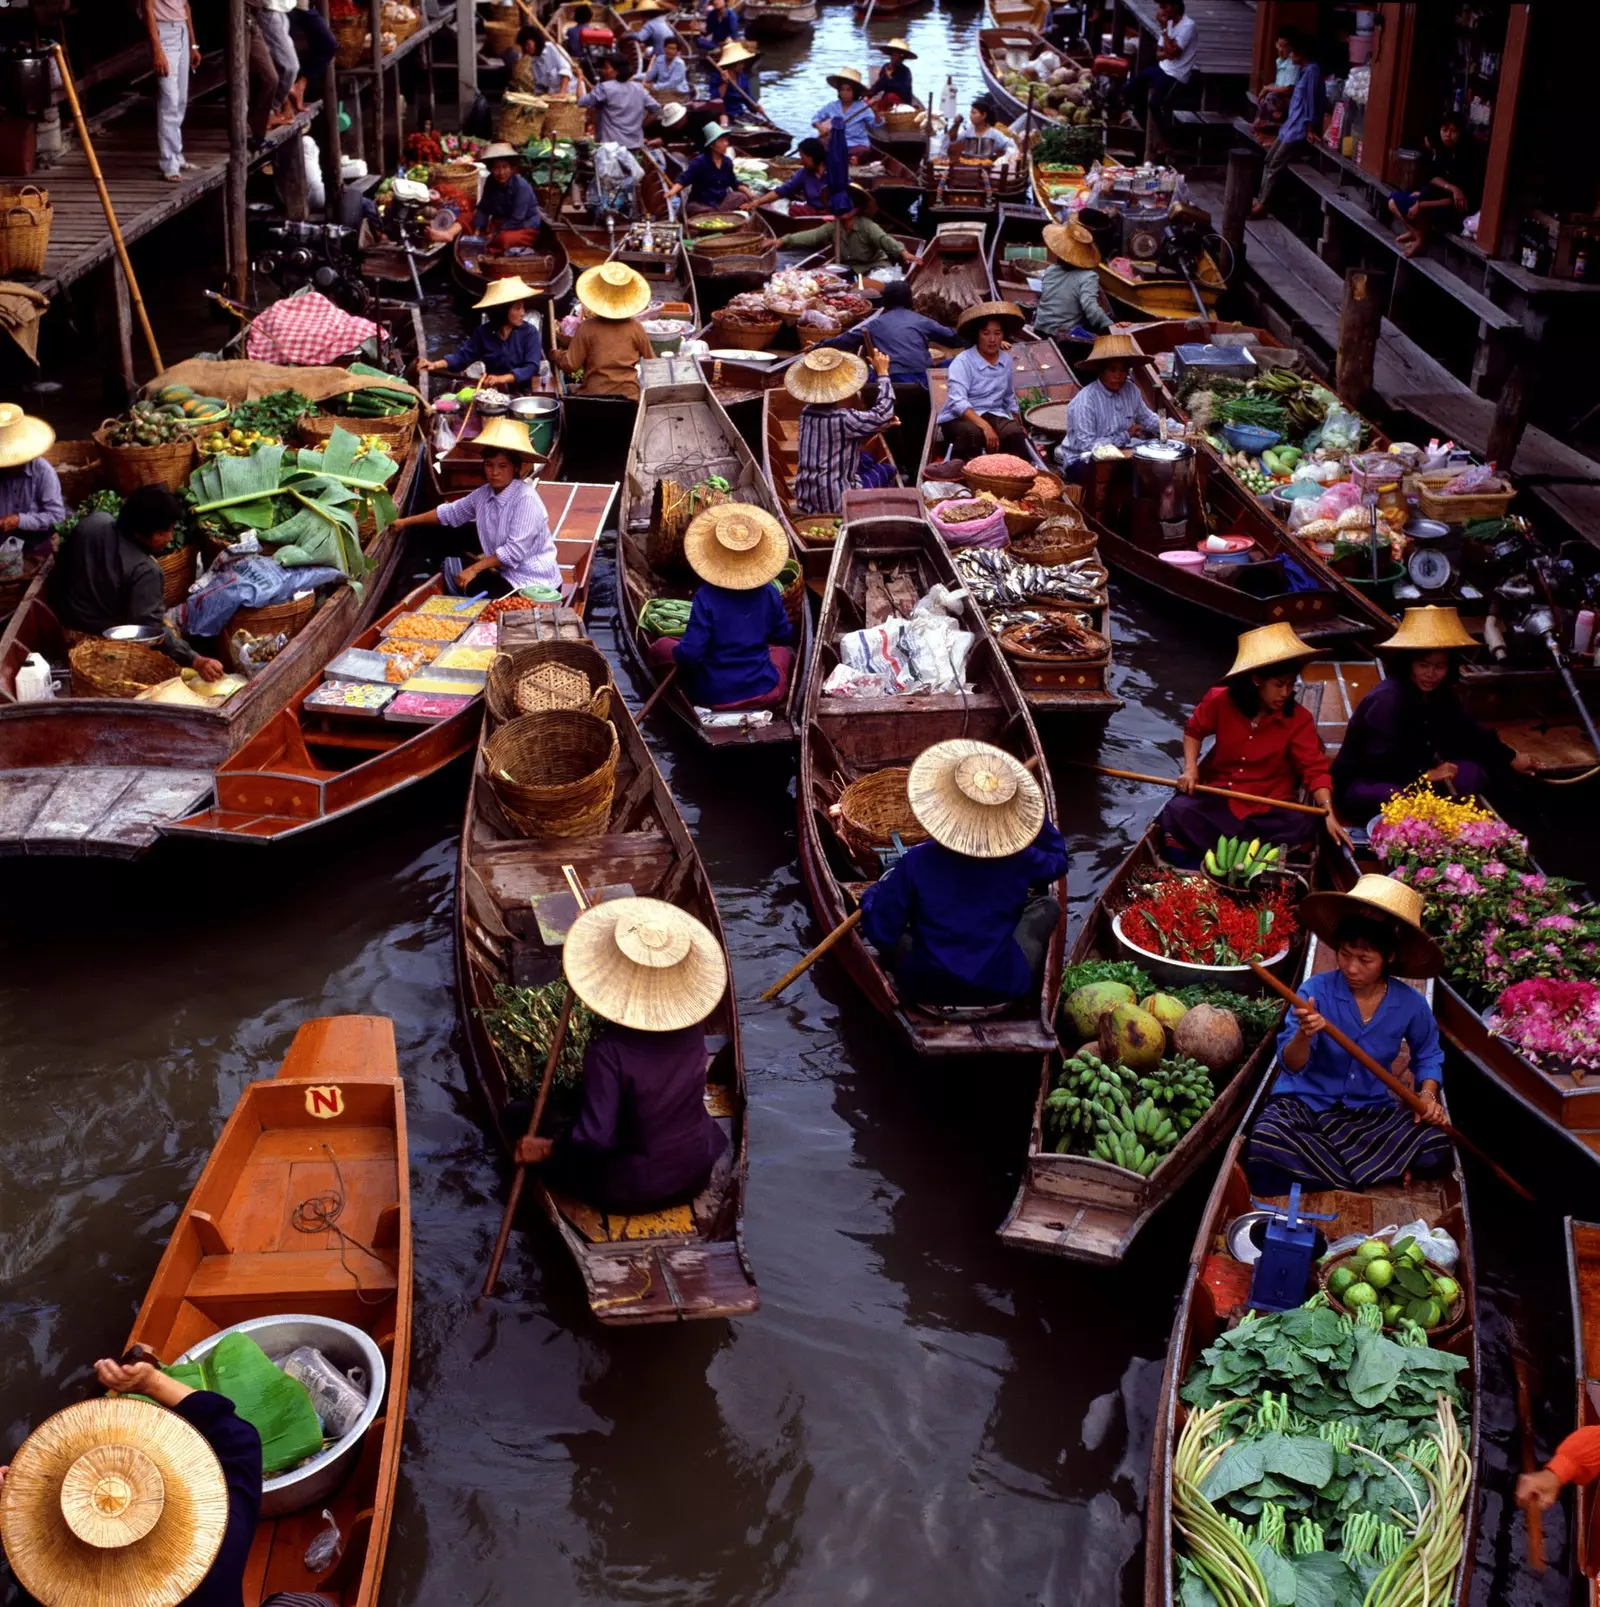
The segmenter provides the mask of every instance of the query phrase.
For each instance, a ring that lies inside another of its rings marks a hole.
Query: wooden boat
[[[893,157],[918,174],[928,154],[929,136],[926,121],[927,108],[918,100],[915,107],[923,115],[921,120],[914,123],[908,119],[897,119],[892,112],[885,118],[884,125],[869,132],[869,140],[873,149],[884,155]]]
[[[1046,52],[1081,65],[1088,65],[1088,58],[1083,55],[1069,55],[1049,43],[1032,27],[1012,23],[978,30],[978,55],[980,70],[989,97],[995,104],[1000,122],[1008,126],[1014,136],[1021,137],[1030,114],[1035,125],[1073,126],[1059,111],[1046,105],[1045,91],[1049,86],[1042,82],[1032,103],[1007,85],[1004,77],[1008,60],[1024,66]]]
[[[1119,1264],[1146,1223],[1228,1139],[1275,1055],[1275,1034],[1268,1033],[1230,1075],[1211,1106],[1148,1178],[1088,1155],[1057,1154],[1044,1134],[1045,1102],[1053,1090],[1058,1061],[1045,1056],[1029,1137],[1027,1160],[1013,1205],[999,1231],[1001,1239],[1020,1248],[1107,1265]],[[1090,910],[1067,959],[1067,969],[1090,961],[1120,957],[1111,937],[1111,918],[1144,878],[1159,869],[1160,827],[1152,823]]]
[[[481,299],[491,281],[502,277],[520,276],[534,291],[537,298],[559,299],[570,293],[575,278],[559,233],[547,220],[541,223],[538,242],[532,251],[526,254],[493,256],[486,253],[484,237],[464,234],[453,243],[452,270],[457,286],[474,301]]]
[[[914,252],[923,243],[908,220],[912,208],[921,196],[921,176],[896,155],[875,150],[870,160],[852,164],[852,179],[871,195],[879,208],[874,220]],[[780,237],[831,222],[830,212],[796,209],[796,203],[786,197],[760,209]],[[800,169],[799,157],[781,156],[765,159],[768,179],[780,184]]]
[[[1591,1429],[1600,1423],[1600,1225],[1568,1217],[1565,1222],[1567,1241],[1570,1305],[1573,1325],[1573,1352],[1576,1389],[1576,1428]],[[1592,1484],[1577,1491],[1575,1538],[1572,1551],[1586,1580],[1581,1598],[1588,1607],[1600,1605],[1600,1485]]]
[[[420,281],[435,273],[445,260],[450,248],[447,242],[437,241],[423,247],[413,247],[409,257],[404,247],[386,239],[379,239],[363,245],[360,252],[360,273],[363,278],[376,281],[381,285],[400,286],[403,291],[412,285],[412,264]]]
[[[748,223],[735,231],[687,238],[686,251],[702,311],[708,315],[741,291],[761,288],[777,269],[779,243],[763,210],[757,209],[742,215]]]
[[[1156,272],[1142,273],[1126,256],[1100,262],[1096,269],[1103,290],[1115,303],[1142,319],[1182,318],[1189,312],[1198,312],[1197,295],[1209,317],[1227,286],[1214,259],[1203,252],[1193,281]]]
[[[798,466],[798,444],[802,404],[781,383],[763,391],[763,470],[768,484],[776,494],[783,522],[800,557],[808,583],[819,591],[826,582],[839,530],[843,524],[842,509],[824,514],[806,514],[797,509],[794,499],[794,480]],[[880,464],[892,462],[892,454],[882,432],[865,441],[860,448]],[[869,380],[870,393],[876,394],[875,381]]]
[[[973,305],[997,299],[984,250],[984,227],[968,222],[941,223],[920,256],[905,275],[918,310],[954,329],[962,312]]]
[[[220,707],[206,708],[117,698],[64,696],[40,702],[17,702],[15,677],[30,652],[38,651],[57,666],[67,662],[67,637],[46,596],[51,567],[42,568],[0,636],[0,855],[66,854],[136,858],[156,844],[161,827],[198,809],[212,793],[216,770],[270,721],[305,681],[373,620],[398,567],[404,544],[391,525],[371,539],[365,550],[375,565],[359,592],[347,585],[332,593],[279,654]],[[393,499],[402,513],[411,506],[421,447],[412,449],[395,482]]]
[[[1009,350],[1014,368],[1014,385],[1020,403],[1064,402],[1074,396],[1078,388],[1057,346],[1050,340],[1020,339],[1011,343]],[[928,429],[924,444],[921,469],[925,471],[928,463],[950,456],[950,449],[943,444],[938,419],[948,397],[948,373],[944,368],[929,369],[930,411]],[[1047,457],[1036,448],[1034,455],[1043,468],[1050,469]]]
[[[1019,29],[1040,33],[1047,22],[1050,8],[1047,0],[988,0],[988,12],[995,29]]]
[[[260,1318],[311,1316],[337,1320],[364,1332],[383,1355],[387,1393],[342,1484],[304,1509],[275,1515],[272,1490],[250,1548],[244,1591],[255,1602],[279,1592],[315,1592],[340,1607],[375,1607],[379,1596],[402,1448],[411,1346],[413,1256],[404,1086],[399,1076],[391,1021],[380,1017],[344,1016],[309,1020],[299,1028],[276,1077],[247,1084],[172,1232],[130,1333],[128,1345],[145,1345],[169,1364],[227,1327]],[[321,1574],[305,1567],[307,1543],[326,1527],[326,1508],[344,1541],[342,1554]],[[337,1227],[297,1232],[299,1208],[330,1197],[341,1201]],[[271,1333],[262,1335],[263,1348],[275,1353]]]
[[[646,389],[639,405],[620,495],[617,544],[618,602],[622,645],[642,675],[653,682],[660,677],[648,659],[648,641],[639,623],[640,610],[653,597],[691,598],[697,582],[685,565],[663,575],[650,565],[650,544],[661,523],[666,486],[673,485],[685,493],[708,477],[719,476],[729,482],[732,501],[754,505],[781,519],[780,505],[754,456],[703,379]],[[731,726],[703,726],[677,682],[662,693],[663,701],[706,746],[720,748],[753,744],[793,743],[797,738],[811,628],[810,611],[802,605],[794,668],[787,700],[766,723]]]
[[[989,249],[990,273],[998,298],[1016,303],[1031,315],[1038,303],[1040,292],[1032,286],[1043,274],[1051,259],[1042,242],[1042,230],[1051,220],[1051,215],[1042,208],[1023,205],[1002,205],[999,209],[994,233]]]
[[[819,0],[745,0],[742,15],[745,34],[756,37],[783,37],[797,34],[812,28],[820,16]]]
[[[164,829],[167,835],[261,844],[298,836],[389,798],[446,767],[475,747],[482,713],[481,696],[448,717],[433,723],[405,723],[308,707],[305,700],[326,678],[320,670],[272,721],[218,770],[214,802]],[[543,483],[539,490],[548,512],[562,570],[563,608],[583,617],[594,551],[615,496],[615,486]],[[348,645],[354,649],[374,649],[394,620],[444,592],[437,576],[416,589]]]
[[[1228,1223],[1255,1205],[1242,1164],[1248,1131],[1271,1093],[1278,1071],[1276,1064],[1259,1088],[1242,1125],[1232,1140],[1198,1225],[1188,1273],[1169,1345],[1156,1416],[1146,1527],[1145,1607],[1175,1607],[1180,1598],[1176,1575],[1173,1511],[1173,1458],[1186,1409],[1177,1395],[1198,1355],[1239,1317],[1249,1278],[1243,1266],[1217,1245]],[[1437,1343],[1468,1360],[1459,1382],[1471,1393],[1470,1432],[1463,1434],[1472,1463],[1472,1480],[1463,1511],[1462,1561],[1451,1598],[1452,1607],[1463,1607],[1469,1598],[1475,1546],[1480,1455],[1475,1261],[1465,1187],[1457,1157],[1450,1173],[1387,1185],[1366,1193],[1308,1192],[1301,1195],[1300,1208],[1307,1213],[1331,1213],[1333,1220],[1317,1224],[1329,1241],[1419,1219],[1450,1232],[1461,1252],[1457,1276],[1466,1297],[1463,1325]],[[1331,968],[1334,962],[1328,947],[1313,939],[1308,954],[1309,974]]]
[[[475,426],[472,435],[464,441],[459,440],[441,457],[428,453],[426,459],[431,488],[436,501],[466,495],[484,483],[481,455],[475,444],[477,430]],[[533,455],[533,476],[540,481],[557,479],[564,461],[567,421],[564,405],[547,453]],[[535,378],[526,389],[529,395],[560,397],[561,378],[554,370],[548,379]],[[463,429],[479,422],[475,415],[457,414]]]
[[[861,862],[846,845],[830,812],[847,784],[888,767],[908,766],[930,744],[956,736],[988,741],[1026,761],[1033,760],[1051,818],[1055,818],[1053,791],[1036,731],[1003,656],[986,630],[977,634],[965,671],[973,692],[877,698],[827,698],[822,685],[839,661],[837,644],[841,634],[867,626],[866,589],[870,569],[906,571],[920,597],[935,583],[954,589],[961,585],[948,551],[924,519],[886,517],[853,521],[840,538],[822,607],[816,651],[807,681],[800,763],[799,828],[801,871],[819,928],[830,933],[854,910],[853,895],[874,878],[878,867]],[[916,1054],[938,1056],[978,1053],[1042,1055],[1055,1047],[1052,1016],[1061,970],[1062,931],[1051,942],[1039,992],[1000,1010],[941,1010],[905,1002],[857,928],[832,950],[872,1005],[892,1022]],[[1065,910],[1066,878],[1055,888]]]
[[[529,901],[565,891],[562,866],[574,866],[586,891],[662,898],[697,916],[727,949],[714,893],[674,799],[624,703],[613,695],[610,715],[621,741],[613,811],[605,834],[546,843],[519,837],[508,829],[478,763],[462,835],[457,889],[457,979],[469,1064],[502,1146],[509,1152],[526,1127],[526,1109],[508,1107],[514,1094],[506,1067],[482,1019],[500,984],[539,985],[561,977],[560,949],[543,941]],[[544,1209],[583,1280],[590,1309],[600,1323],[616,1326],[745,1315],[759,1308],[759,1293],[742,1238],[748,1163],[745,1070],[732,980],[706,1025],[709,1056],[705,1102],[730,1138],[732,1168],[690,1205],[640,1217],[611,1216],[542,1185],[537,1168],[529,1174]]]
[[[921,168],[922,188],[920,219],[937,227],[952,223],[975,223],[987,230],[1001,205],[1025,203],[1029,194],[1027,170],[1002,165],[990,159],[963,155],[967,142],[958,139],[956,156],[928,157]]]

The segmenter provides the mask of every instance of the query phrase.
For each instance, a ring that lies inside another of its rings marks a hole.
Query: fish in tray
[[[1044,566],[1016,562],[1004,551],[987,548],[959,549],[954,555],[956,567],[980,606],[986,609],[1047,599],[1083,606],[1101,606],[1106,600],[1107,571],[1097,559],[1085,558],[1066,565]]]

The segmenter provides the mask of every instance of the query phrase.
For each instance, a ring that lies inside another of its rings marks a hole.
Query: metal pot
[[[161,628],[148,625],[130,624],[108,627],[101,633],[103,638],[119,642],[127,642],[148,647],[158,647],[165,637],[165,633]]]
[[[49,111],[52,102],[54,83],[54,58],[50,51],[26,45],[18,45],[4,58],[0,81],[4,86],[4,100],[13,113],[36,115]]]
[[[1203,535],[1200,522],[1196,449],[1184,442],[1146,441],[1133,448],[1132,537],[1144,550],[1155,551],[1177,546],[1193,546]]]

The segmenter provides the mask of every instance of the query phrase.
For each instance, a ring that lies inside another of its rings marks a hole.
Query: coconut
[[[1214,1075],[1231,1070],[1244,1058],[1245,1048],[1243,1035],[1237,1019],[1229,1010],[1206,1004],[1199,1004],[1187,1011],[1174,1030],[1174,1051],[1180,1055],[1186,1055],[1200,1062]]]
[[[1100,1017],[1122,1004],[1135,1004],[1137,995],[1132,988],[1122,983],[1108,981],[1085,986],[1074,991],[1065,1001],[1064,1010],[1077,1038],[1086,1039],[1096,1037]]]
[[[1161,1022],[1132,1004],[1121,1004],[1099,1020],[1099,1039],[1102,1059],[1114,1061],[1137,1071],[1153,1071],[1159,1064],[1166,1051],[1166,1034]]]
[[[1140,1001],[1140,1009],[1156,1018],[1169,1033],[1173,1033],[1189,1008],[1173,995],[1157,992]]]

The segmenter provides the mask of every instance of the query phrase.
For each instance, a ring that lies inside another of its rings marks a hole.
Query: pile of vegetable
[[[1390,1243],[1380,1237],[1367,1240],[1328,1273],[1327,1291],[1334,1304],[1353,1312],[1366,1305],[1380,1310],[1384,1328],[1395,1329],[1408,1322],[1430,1330],[1459,1316],[1462,1290],[1455,1278],[1434,1270],[1427,1261],[1422,1246],[1409,1234]]]
[[[478,1012],[503,1061],[513,1096],[531,1100],[537,1095],[565,999],[566,982],[558,980],[537,988],[495,984],[493,1005]],[[564,1096],[574,1096],[581,1083],[584,1055],[588,1044],[605,1023],[575,996],[562,1048],[552,1076],[551,1099],[559,1104]]]
[[[315,407],[311,400],[293,389],[283,389],[245,402],[235,407],[231,421],[232,428],[248,432],[254,431],[264,438],[286,440],[292,435],[301,418]]]
[[[1039,167],[1078,168],[1086,170],[1105,155],[1104,133],[1097,127],[1051,125],[1040,133],[1032,148],[1033,159]]]
[[[648,600],[639,611],[639,627],[652,639],[662,636],[681,637],[686,632],[692,604],[686,600],[657,597]]]
[[[123,500],[120,494],[110,489],[104,489],[93,493],[70,511],[65,519],[56,524],[55,531],[61,538],[70,535],[84,517],[96,512],[108,512],[114,517],[120,512]]]
[[[417,408],[417,398],[410,390],[398,387],[369,386],[324,398],[320,405],[323,415],[373,419],[397,416]],[[359,362],[350,364],[349,372],[354,376],[366,379],[392,381],[394,377],[383,370]]]
[[[1178,385],[1178,398],[1187,410],[1193,427],[1206,435],[1209,443],[1247,487],[1259,494],[1291,478],[1310,460],[1343,463],[1369,433],[1371,427],[1340,410],[1341,430],[1324,443],[1323,432],[1338,405],[1336,395],[1318,383],[1286,368],[1271,368],[1248,381],[1189,372]],[[1273,430],[1285,439],[1257,457],[1232,450],[1221,433],[1223,425],[1231,423]],[[1355,433],[1359,422],[1359,434],[1346,441],[1344,427]]]
[[[1094,114],[1091,99],[1093,76],[1091,68],[1070,62],[1061,63],[1055,55],[1048,53],[1020,69],[997,66],[1002,83],[1026,108],[1031,102],[1036,117],[1046,116],[1060,120],[1051,132],[1068,132],[1061,124],[1086,125]],[[1103,142],[1096,133],[1097,152],[1087,160],[1094,161],[1103,149]]]
[[[164,405],[151,400],[134,403],[127,415],[105,425],[105,439],[109,445],[119,447],[150,447],[175,444],[193,440],[197,428],[203,421],[202,417],[185,415],[180,404]],[[219,406],[219,412],[204,417],[221,417],[226,412]]]
[[[521,150],[525,165],[523,174],[534,187],[558,185],[564,189],[571,184],[576,172],[577,162],[576,148],[570,140],[535,139],[526,143]]]

